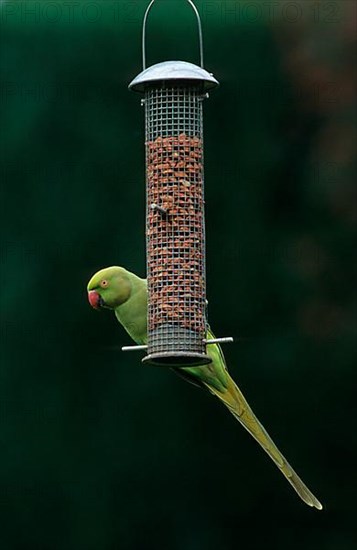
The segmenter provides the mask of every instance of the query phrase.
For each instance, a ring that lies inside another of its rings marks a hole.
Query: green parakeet
[[[251,409],[242,393],[228,373],[223,353],[219,345],[213,344],[207,346],[207,352],[213,362],[205,366],[176,368],[179,374],[202,387],[206,388],[222,402],[242,425],[256,440],[270,457],[306,504],[321,510],[322,506],[296,473],[278,449]],[[90,280],[87,287],[89,302],[93,308],[98,309],[103,307],[114,310],[116,317],[133,340],[140,345],[147,344],[147,287],[146,280],[141,278],[121,267],[114,266],[102,270],[96,273]],[[213,339],[213,334],[209,331],[206,339]]]

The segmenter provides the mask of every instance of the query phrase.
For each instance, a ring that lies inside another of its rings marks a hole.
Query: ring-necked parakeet
[[[303,482],[280,452],[264,428],[254,414],[240,390],[228,373],[223,353],[219,345],[213,344],[207,346],[207,352],[213,362],[205,366],[193,367],[185,367],[174,369],[181,375],[202,387],[206,388],[220,400],[263,448],[284,475],[304,502],[310,506],[322,510],[322,505]],[[114,310],[116,317],[134,341],[138,344],[147,344],[147,287],[146,280],[135,275],[121,267],[114,266],[102,270],[96,273],[90,280],[87,287],[89,302],[93,308],[98,309],[103,307]],[[209,331],[207,335],[207,340],[213,338],[213,334]]]

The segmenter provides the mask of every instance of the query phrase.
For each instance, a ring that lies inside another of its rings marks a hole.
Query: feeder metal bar
[[[231,337],[226,337],[222,338],[216,338],[208,340],[205,339],[204,342],[207,345],[215,344],[228,343],[233,343],[234,341],[235,340]]]
[[[225,337],[223,338],[216,338],[208,340],[205,339],[203,340],[204,344],[208,345],[226,343],[231,343],[235,340],[231,337]],[[147,345],[139,345],[135,346],[124,346],[122,347],[122,351],[126,352],[127,351],[145,351],[149,348],[148,347]]]
[[[137,346],[124,346],[122,347],[122,351],[126,352],[127,351],[146,351],[148,347],[147,345],[139,345]]]

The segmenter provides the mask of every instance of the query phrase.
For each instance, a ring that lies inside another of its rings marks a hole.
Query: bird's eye
[[[108,281],[106,280],[102,280],[100,284],[100,285],[102,288],[106,288],[108,285]]]

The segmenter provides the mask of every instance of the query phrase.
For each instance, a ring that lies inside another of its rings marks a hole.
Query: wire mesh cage
[[[145,26],[148,13],[152,5],[152,0],[145,15],[143,31],[143,71],[134,79],[128,88],[144,93],[146,140],[146,222],[148,301],[148,354],[143,360],[157,364],[184,366],[206,364],[211,361],[206,353],[206,298],[205,243],[204,180],[203,151],[203,102],[208,90],[219,84],[213,76],[201,67],[182,61],[171,61],[160,63],[145,69]],[[199,23],[201,54],[201,64],[203,64],[202,35],[198,13],[194,7]]]
[[[202,91],[199,86],[181,83],[172,86],[150,89],[145,93],[146,131],[147,207],[147,266],[149,301],[148,308],[149,354],[158,358],[164,353],[163,359],[176,358],[179,352],[181,361],[205,360],[204,354],[206,289],[205,284],[205,249],[204,226],[202,106]]]

